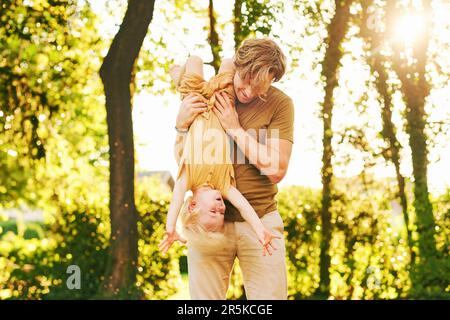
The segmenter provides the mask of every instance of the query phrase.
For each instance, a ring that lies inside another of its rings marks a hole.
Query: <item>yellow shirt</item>
[[[212,110],[215,100],[214,93],[224,91],[233,102],[235,98],[233,83],[233,72],[224,72],[213,77],[208,81],[195,74],[184,74],[182,78],[178,89],[181,94],[182,99],[189,94],[193,93],[201,97],[208,107],[208,110],[197,116],[191,125],[185,139],[185,144],[183,149],[183,153],[180,159],[177,179],[179,178],[184,165],[187,175],[187,188],[193,191],[202,186],[208,185],[213,188],[219,190],[223,196],[226,196],[231,185],[235,186],[235,177],[230,155],[230,145],[228,137],[224,131],[217,117]]]

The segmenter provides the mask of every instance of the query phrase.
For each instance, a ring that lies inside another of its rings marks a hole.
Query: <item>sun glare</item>
[[[394,33],[394,39],[398,41],[403,41],[408,44],[413,43],[418,36],[423,30],[424,26],[424,20],[422,15],[418,14],[407,14],[399,17],[398,19]]]

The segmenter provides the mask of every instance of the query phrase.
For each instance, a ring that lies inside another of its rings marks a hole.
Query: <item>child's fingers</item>
[[[270,242],[269,244],[272,248],[273,250],[277,250],[277,248]]]
[[[272,255],[272,250],[271,250],[269,245],[265,245],[267,246],[265,247],[267,251],[270,256]]]
[[[162,252],[167,251],[168,247],[170,247],[170,245],[166,242],[165,244],[164,242],[164,246],[163,244],[160,249]]]
[[[159,251],[163,253],[164,254],[166,250],[167,246],[165,243],[164,245],[159,248]]]
[[[167,252],[171,246],[171,244],[166,244],[166,245],[163,250],[163,252],[162,250],[163,254],[167,253]]]
[[[167,239],[163,239],[158,245],[158,248],[160,248],[164,246],[167,241]]]

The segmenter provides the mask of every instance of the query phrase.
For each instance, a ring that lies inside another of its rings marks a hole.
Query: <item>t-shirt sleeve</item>
[[[294,141],[293,137],[294,133],[294,105],[292,99],[287,96],[277,107],[268,126],[267,131],[268,129],[267,136],[269,138],[275,138],[287,140],[293,143]]]

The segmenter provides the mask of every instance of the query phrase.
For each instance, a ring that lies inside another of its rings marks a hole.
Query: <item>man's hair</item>
[[[234,61],[236,69],[242,79],[248,78],[255,83],[266,83],[270,73],[273,74],[273,81],[275,82],[280,80],[284,74],[286,69],[286,58],[281,49],[273,40],[266,38],[259,39],[248,39],[243,42],[236,51]]]
[[[223,250],[226,243],[225,236],[223,232],[215,232],[207,231],[198,221],[200,214],[198,209],[189,210],[189,206],[194,197],[189,196],[185,201],[181,209],[180,216],[182,224],[182,234],[187,241],[188,241],[188,245],[193,246],[205,253],[208,252],[217,252],[217,250]]]

